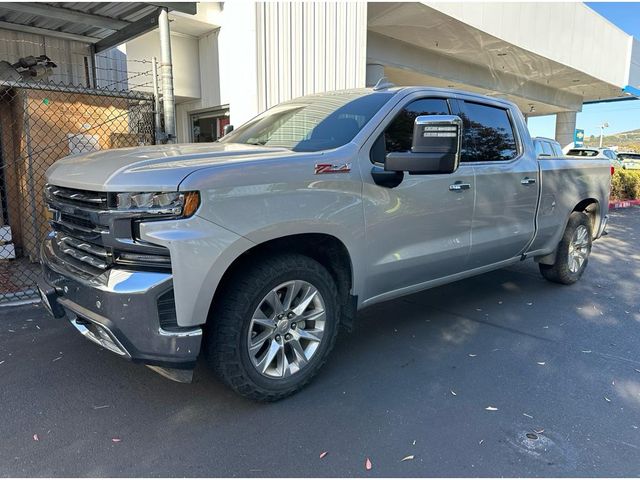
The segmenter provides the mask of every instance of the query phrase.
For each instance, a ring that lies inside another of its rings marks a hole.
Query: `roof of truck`
[[[480,94],[463,90],[449,88],[445,88],[426,86],[395,86],[389,83],[388,86],[378,88],[370,87],[320,92],[311,95],[320,95],[348,93],[361,93],[362,95],[384,93],[403,93],[408,94],[416,92],[423,92],[427,91],[446,96],[457,95],[461,95],[474,97],[480,100],[502,103],[506,106],[517,108],[517,106],[511,101],[501,98],[490,96]]]

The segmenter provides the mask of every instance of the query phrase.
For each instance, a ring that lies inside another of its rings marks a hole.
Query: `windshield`
[[[309,152],[337,148],[351,141],[369,121],[373,116],[395,93],[390,92],[366,93],[360,91],[348,91],[304,97],[280,104],[265,112],[219,140],[224,143],[235,143],[281,147],[296,151],[305,151]]]

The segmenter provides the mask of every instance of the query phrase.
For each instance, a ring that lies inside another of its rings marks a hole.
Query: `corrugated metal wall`
[[[283,101],[302,95],[330,90],[364,87],[366,71],[366,2],[294,2],[270,3],[256,3],[257,14],[256,29],[257,40],[258,102],[259,110],[263,110]]]
[[[86,87],[90,86],[91,65],[89,61],[90,53],[89,45],[85,43],[28,33],[5,30],[0,29],[0,61],[15,63],[20,57],[46,55],[57,65],[47,79],[49,82],[61,85]],[[115,90],[124,90],[128,88],[126,54],[115,48],[96,55],[96,67],[97,87]]]

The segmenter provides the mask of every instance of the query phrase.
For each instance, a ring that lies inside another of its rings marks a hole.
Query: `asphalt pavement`
[[[244,400],[219,383],[202,364],[198,366],[193,385],[176,384],[139,365],[129,363],[85,340],[67,323],[49,318],[39,305],[0,308],[0,470],[1,476],[631,476],[640,475],[640,282],[640,208],[612,211],[608,235],[596,243],[584,278],[570,288],[546,282],[532,261],[367,309],[359,314],[355,332],[342,335],[323,371],[307,389],[285,401],[264,405]],[[372,469],[364,468],[368,457]]]

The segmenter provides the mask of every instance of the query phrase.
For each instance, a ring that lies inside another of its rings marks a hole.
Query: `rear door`
[[[463,120],[463,135],[461,165],[472,165],[475,173],[475,207],[472,226],[471,246],[468,264],[469,269],[485,266],[516,257],[523,252],[535,234],[535,215],[538,198],[538,167],[535,152],[525,152],[512,114],[504,104],[497,102],[478,102],[474,100],[460,100],[456,102],[459,114]]]

